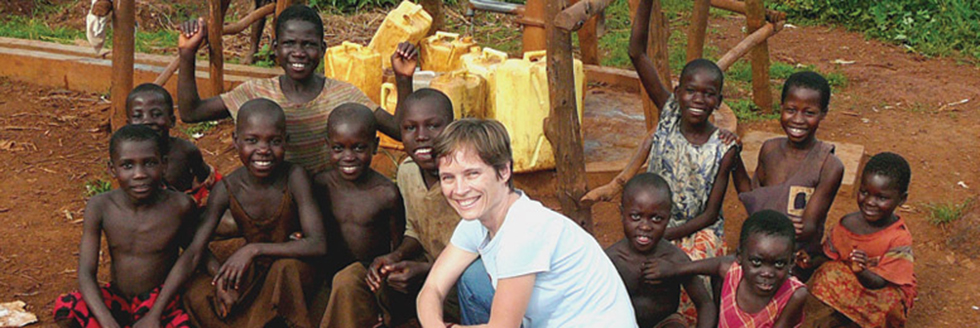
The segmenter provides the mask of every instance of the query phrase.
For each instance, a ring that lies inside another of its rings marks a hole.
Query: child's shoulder
[[[162,195],[160,203],[169,208],[179,209],[182,212],[189,210],[195,209],[197,205],[193,198],[188,194],[168,189],[163,189],[160,191]]]

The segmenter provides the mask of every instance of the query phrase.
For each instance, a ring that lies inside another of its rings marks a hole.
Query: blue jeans
[[[477,258],[463,273],[457,282],[457,286],[460,306],[461,322],[462,325],[472,325],[485,324],[489,322],[491,305],[495,291],[493,287],[489,276],[483,263],[482,258]]]

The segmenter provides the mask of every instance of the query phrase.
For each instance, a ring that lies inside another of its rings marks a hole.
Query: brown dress
[[[274,319],[279,320],[291,327],[311,327],[304,291],[315,287],[315,269],[304,261],[292,258],[281,258],[259,257],[253,260],[244,278],[245,282],[239,290],[241,296],[239,302],[234,305],[226,318],[221,318],[217,313],[218,300],[215,295],[215,290],[211,283],[212,277],[205,273],[197,274],[188,285],[184,298],[184,305],[194,325],[198,327],[263,327]],[[244,238],[247,243],[280,243],[289,241],[289,236],[292,232],[300,231],[297,209],[287,185],[279,208],[274,216],[267,218],[253,218],[248,215],[234,196],[226,180],[222,180],[229,191],[230,211]]]

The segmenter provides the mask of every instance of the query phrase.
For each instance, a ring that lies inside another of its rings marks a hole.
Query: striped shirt
[[[286,116],[286,129],[289,137],[286,147],[285,159],[302,167],[311,175],[325,170],[330,166],[328,150],[326,144],[327,120],[333,109],[342,104],[350,102],[359,103],[373,109],[379,108],[365,94],[351,84],[327,78],[319,95],[314,99],[305,103],[295,103],[287,99],[281,90],[279,77],[264,79],[255,79],[247,81],[234,89],[220,96],[233,118],[237,120],[237,114],[241,106],[247,101],[258,98],[266,98],[276,102],[283,108]]]

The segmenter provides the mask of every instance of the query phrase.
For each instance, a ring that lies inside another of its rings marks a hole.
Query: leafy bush
[[[777,0],[771,5],[774,9],[785,11],[794,19],[837,22],[850,29],[865,32],[868,36],[901,44],[913,51],[928,55],[945,55],[956,52],[975,57],[980,58],[980,12],[980,1],[972,0],[899,0],[877,1],[851,0]]]
[[[944,225],[957,220],[964,216],[973,204],[972,198],[960,202],[950,201],[942,203],[930,203],[925,205],[925,206],[929,213],[929,222],[936,225]]]

